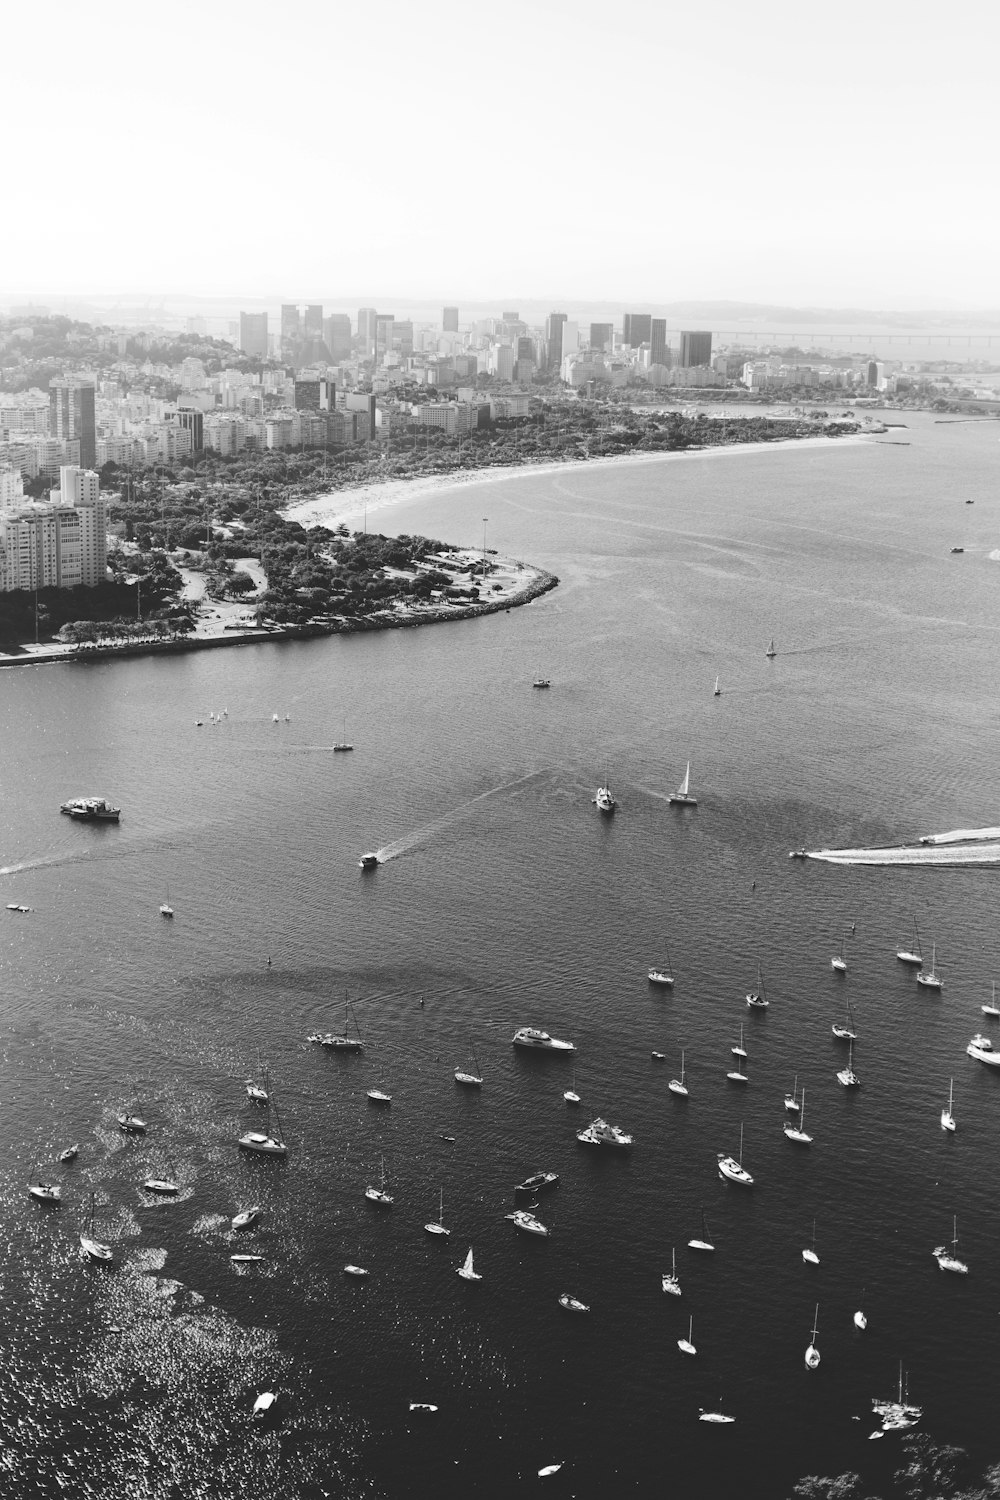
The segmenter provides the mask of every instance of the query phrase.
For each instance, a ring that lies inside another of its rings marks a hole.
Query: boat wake
[[[91,857],[90,849],[32,859],[28,859],[5,866],[0,867],[0,876],[13,875],[28,871],[71,863]]]
[[[968,866],[987,866],[1000,865],[1000,840],[958,844],[941,842],[863,849],[824,849],[805,853],[808,859],[843,865],[930,867],[944,868]]]
[[[540,771],[532,771],[511,781],[489,789],[452,809],[439,817],[394,841],[375,850],[379,863],[384,864],[441,833],[480,803],[521,786],[545,774]]]

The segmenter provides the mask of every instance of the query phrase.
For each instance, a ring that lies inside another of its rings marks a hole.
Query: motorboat
[[[680,1078],[671,1079],[668,1083],[668,1089],[672,1092],[682,1097],[689,1097],[689,1090],[686,1084],[685,1061],[685,1052],[682,1048],[682,1062]]]
[[[242,1230],[250,1227],[256,1222],[262,1212],[258,1206],[252,1206],[238,1212],[231,1220],[231,1229],[236,1230]]]
[[[363,871],[369,871],[375,869],[380,863],[378,854],[374,852],[367,852],[360,857],[359,866]]]
[[[950,1082],[949,1099],[947,1107],[942,1109],[940,1119],[942,1129],[950,1132],[954,1132],[956,1128],[956,1124],[953,1113],[953,1078]]]
[[[675,1249],[672,1249],[672,1265],[670,1273],[664,1273],[661,1277],[662,1292],[678,1296],[683,1295],[676,1271],[676,1260]]]
[[[968,1045],[966,1049],[967,1054],[987,1065],[993,1067],[1000,1067],[1000,1050],[994,1050],[991,1043],[987,1046],[982,1046],[979,1038],[974,1038]]]
[[[931,1252],[942,1271],[964,1275],[968,1274],[968,1265],[958,1256],[957,1251],[958,1238],[957,1233],[957,1215],[953,1219],[953,1237],[950,1250],[947,1246],[938,1246]]]
[[[622,1131],[619,1127],[611,1125],[602,1119],[598,1117],[583,1131],[577,1133],[577,1140],[584,1144],[601,1146],[606,1145],[622,1148],[631,1147],[634,1142],[634,1137]]]
[[[147,1127],[146,1121],[136,1115],[125,1112],[117,1112],[116,1119],[119,1129],[126,1134],[145,1134]]]
[[[697,806],[697,799],[689,793],[690,779],[690,762],[687,762],[685,774],[676,792],[670,794],[668,800],[671,805],[692,806]]]
[[[540,1050],[572,1052],[576,1050],[573,1043],[552,1037],[546,1032],[533,1027],[522,1027],[517,1030],[512,1039],[513,1045],[535,1050]]]
[[[532,684],[533,688],[538,689],[547,689],[551,686],[550,679],[540,676],[535,678]]]
[[[370,1185],[365,1189],[365,1197],[368,1201],[381,1207],[387,1207],[392,1205],[393,1197],[385,1191],[385,1179],[384,1158],[381,1158],[381,1169],[380,1186],[377,1188]]]
[[[517,1230],[530,1234],[544,1237],[550,1235],[547,1227],[529,1211],[520,1209],[504,1216],[512,1222]]]
[[[371,1103],[381,1106],[387,1106],[391,1104],[392,1100],[392,1096],[383,1090],[374,1088],[367,1091],[367,1097]]]
[[[8,911],[24,914],[30,913],[32,909],[27,905],[20,903],[13,902],[5,904]]]
[[[439,1409],[437,1404],[411,1401],[408,1405],[409,1411],[415,1412],[436,1413]]]
[[[107,799],[99,797],[80,797],[71,799],[60,805],[60,812],[76,820],[89,821],[108,821],[119,822],[121,813],[120,808],[113,806]]]
[[[353,1264],[348,1264],[344,1266],[344,1273],[353,1277],[361,1278],[366,1277],[370,1274],[366,1268]]]
[[[920,969],[916,975],[917,985],[940,992],[944,984],[936,972],[936,945],[932,943],[932,962],[929,970]]]
[[[266,1391],[257,1396],[252,1411],[252,1417],[254,1421],[262,1421],[270,1415],[277,1401],[277,1393]]]
[[[743,1126],[741,1123],[740,1138],[740,1151],[738,1159],[724,1153],[718,1153],[718,1169],[720,1177],[744,1186],[752,1186],[754,1182],[752,1175],[742,1166],[743,1136]]]
[[[609,784],[605,784],[598,788],[595,796],[592,800],[602,814],[612,815],[618,806]]]
[[[820,1365],[820,1354],[817,1344],[818,1314],[818,1303],[814,1315],[814,1323],[810,1343],[805,1352],[804,1360],[806,1368],[814,1371]]]
[[[531,1194],[553,1187],[559,1182],[559,1175],[552,1172],[538,1172],[530,1176],[521,1183],[516,1185],[514,1191]]]
[[[735,1422],[735,1418],[731,1415],[716,1411],[707,1411],[703,1409],[699,1409],[699,1415],[698,1420],[706,1423],[723,1424],[731,1424]]]
[[[576,1313],[589,1313],[591,1307],[578,1299],[567,1293],[559,1294],[558,1301],[559,1305],[566,1310]]]
[[[482,1276],[474,1270],[473,1253],[471,1245],[462,1266],[456,1268],[457,1274],[465,1280],[474,1281],[478,1281],[482,1280]]]
[[[444,1237],[449,1237],[452,1231],[444,1225],[443,1218],[443,1188],[441,1188],[439,1195],[439,1219],[435,1222],[429,1222],[424,1225],[424,1228],[427,1233],[435,1236]]]
[[[692,1356],[697,1353],[696,1348],[693,1343],[693,1316],[689,1318],[689,1333],[687,1338],[678,1340],[677,1345],[681,1352]]]
[[[808,1145],[812,1143],[813,1137],[805,1132],[803,1127],[804,1113],[804,1099],[805,1091],[803,1087],[797,1122],[786,1121],[783,1126],[783,1132],[787,1138],[798,1144]]]
[[[51,1204],[57,1204],[61,1202],[61,1189],[59,1185],[46,1182],[40,1178],[28,1184],[28,1193],[38,1201]]]

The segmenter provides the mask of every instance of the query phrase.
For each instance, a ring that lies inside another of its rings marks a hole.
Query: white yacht
[[[950,1080],[949,1099],[947,1107],[942,1109],[940,1118],[941,1122],[941,1128],[947,1131],[954,1132],[956,1128],[956,1124],[953,1113],[953,1079]]]
[[[529,1211],[519,1209],[505,1216],[511,1221],[516,1229],[522,1232],[537,1236],[545,1237],[549,1235],[549,1229]]]
[[[578,1299],[567,1293],[559,1294],[558,1301],[560,1306],[566,1310],[577,1313],[588,1313],[591,1307]]]
[[[609,1124],[598,1116],[586,1130],[577,1133],[577,1140],[584,1144],[601,1146],[605,1145],[623,1148],[632,1146],[634,1142],[634,1137],[624,1132],[618,1127]]]
[[[429,1222],[424,1225],[425,1232],[435,1236],[450,1236],[451,1230],[444,1225],[443,1218],[443,1189],[441,1187],[439,1197],[439,1219],[435,1222]]]
[[[689,1318],[689,1333],[687,1339],[681,1339],[677,1341],[678,1348],[684,1353],[690,1355],[694,1355],[697,1353],[696,1348],[693,1343],[693,1316]]]
[[[694,1250],[704,1252],[714,1252],[715,1248],[714,1244],[710,1239],[704,1210],[703,1207],[701,1212],[702,1228],[701,1238],[696,1237],[688,1241],[688,1247]]]
[[[257,1206],[252,1206],[238,1212],[231,1220],[231,1229],[236,1230],[242,1230],[248,1228],[256,1222],[260,1215],[261,1209]]]
[[[384,1158],[382,1158],[380,1169],[380,1184],[378,1188],[369,1185],[365,1191],[365,1199],[381,1207],[392,1206],[393,1198],[385,1189],[385,1179]]]
[[[859,1077],[853,1069],[853,1039],[849,1044],[849,1058],[847,1067],[837,1072],[837,1079],[845,1088],[859,1088],[861,1082]]]
[[[668,1083],[668,1089],[672,1092],[680,1096],[685,1097],[689,1097],[689,1090],[686,1084],[685,1061],[685,1052],[682,1048],[682,1065],[679,1079],[671,1079]]]
[[[547,1032],[531,1027],[522,1027],[516,1031],[512,1040],[513,1045],[536,1050],[543,1050],[572,1052],[576,1050],[573,1043],[552,1037]]]
[[[373,1103],[380,1106],[387,1106],[391,1104],[392,1100],[392,1096],[383,1090],[378,1088],[374,1088],[367,1091],[367,1098]]]
[[[929,970],[925,970],[921,967],[916,976],[917,984],[923,987],[938,991],[943,988],[943,983],[936,971],[936,944],[932,944],[932,962]]]
[[[617,803],[609,784],[606,783],[597,789],[595,796],[592,800],[602,814],[613,814],[617,807]]]
[[[953,1237],[950,1250],[945,1246],[937,1246],[932,1253],[942,1271],[964,1275],[968,1275],[968,1265],[958,1257],[957,1250],[958,1237],[957,1232],[957,1215],[953,1220]]]
[[[59,1185],[46,1182],[39,1177],[28,1184],[28,1193],[38,1201],[48,1203],[59,1203],[61,1199],[61,1189]]]
[[[977,1036],[972,1039],[966,1049],[968,1055],[991,1067],[1000,1067],[1000,1050],[995,1050],[988,1038]]]
[[[469,1069],[456,1068],[454,1074],[455,1081],[462,1085],[470,1087],[482,1087],[483,1079],[475,1050],[473,1047],[473,1067]]]
[[[806,1368],[814,1371],[820,1365],[820,1354],[817,1344],[818,1316],[818,1305],[817,1303],[814,1316],[814,1324],[810,1343],[805,1352],[804,1360]]]
[[[74,819],[85,821],[119,821],[121,810],[113,805],[104,798],[96,797],[78,797],[61,804],[60,811]]]

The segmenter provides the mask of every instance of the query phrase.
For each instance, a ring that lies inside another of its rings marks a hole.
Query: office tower
[[[204,450],[204,411],[199,408],[178,405],[177,411],[172,414],[174,422],[179,426],[192,434],[192,452],[200,452]]]
[[[447,332],[457,332],[459,325],[459,311],[458,307],[445,307],[443,311],[442,331]]]
[[[613,339],[614,329],[612,323],[590,323],[590,347],[595,350],[613,352]]]
[[[375,357],[376,363],[380,363],[393,346],[393,326],[395,322],[394,315],[377,314],[375,320]]]
[[[92,383],[82,381],[73,377],[54,377],[50,382],[50,414],[49,427],[50,435],[58,440],[78,439],[80,443],[80,461],[84,468],[92,468],[96,459],[95,388]]]
[[[680,335],[680,365],[686,368],[709,364],[711,360],[712,340],[712,332],[700,331],[682,331]]]
[[[519,312],[515,310],[505,310],[502,314],[502,322],[519,322]]]
[[[877,388],[883,371],[882,365],[878,362],[874,360],[870,360],[867,365],[867,385],[871,388]]]
[[[320,411],[320,382],[318,378],[313,379],[295,379],[293,391],[294,408],[299,411]]]
[[[319,387],[319,411],[324,412],[330,412],[336,410],[336,382],[330,377],[321,377],[318,383]]]
[[[349,358],[351,353],[351,321],[349,316],[344,314],[332,314],[323,320],[323,330],[324,342],[332,361],[336,363]]]
[[[650,364],[665,366],[669,364],[669,354],[666,333],[666,319],[652,318],[651,323],[650,348]]]
[[[413,353],[414,346],[413,325],[412,320],[394,320],[392,332],[392,347],[397,347],[402,355],[408,355]]]
[[[376,308],[360,308],[358,312],[358,338],[361,344],[362,354],[366,357],[371,357],[374,351],[375,335],[375,323],[377,316]]]
[[[306,305],[303,321],[303,328],[304,336],[308,339],[322,340],[323,328],[323,310],[322,305]]]
[[[554,312],[550,314],[546,322],[546,337],[548,349],[547,362],[547,369],[558,371],[561,366],[563,354],[563,333],[567,318],[567,314]]]
[[[240,312],[239,345],[242,352],[252,357],[266,359],[268,351],[268,316],[267,312],[255,313]]]
[[[623,343],[633,348],[638,349],[640,345],[651,341],[651,328],[652,318],[650,314],[626,313],[623,318]]]
[[[282,304],[280,312],[280,333],[283,346],[286,342],[292,343],[296,342],[300,334],[300,317],[297,305]]]

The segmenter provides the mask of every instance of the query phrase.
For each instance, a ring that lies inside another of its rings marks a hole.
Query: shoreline
[[[814,437],[788,438],[745,444],[718,444],[665,452],[644,452],[588,458],[550,459],[513,464],[491,465],[405,479],[373,480],[292,504],[280,511],[281,516],[307,527],[321,525],[333,527],[358,517],[394,506],[407,499],[424,499],[448,490],[530,476],[539,477],[580,469],[679,462],[732,455],[821,447],[867,444],[867,433],[833,437],[818,435]]]

